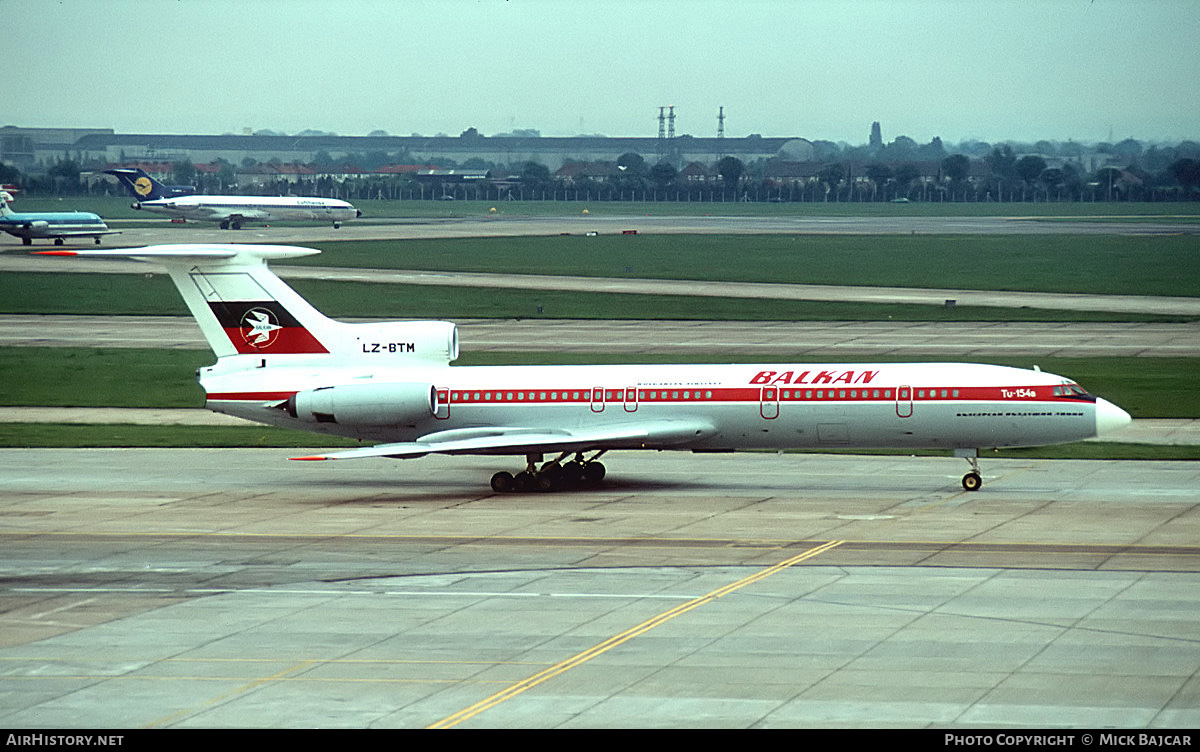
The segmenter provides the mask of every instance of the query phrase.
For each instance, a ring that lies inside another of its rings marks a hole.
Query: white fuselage
[[[353,219],[358,216],[357,210],[348,202],[334,199],[307,197],[206,196],[193,195],[166,199],[138,202],[135,208],[179,218],[204,221],[225,221],[236,218],[259,222],[280,221],[320,221],[339,222]]]
[[[1050,373],[998,366],[966,364],[860,364],[415,367],[398,371],[346,368],[335,371],[291,366],[273,368],[267,358],[265,366],[248,371],[231,363],[253,356],[238,356],[201,371],[210,409],[266,423],[379,441],[411,441],[426,434],[493,427],[543,425],[574,429],[672,422],[696,428],[686,438],[673,433],[666,442],[631,442],[627,448],[674,448],[707,451],[762,448],[847,447],[938,447],[953,448],[1039,445],[1081,440],[1095,436],[1110,414],[1122,424],[1128,418],[1121,410],[1072,386],[1070,381]],[[437,413],[408,425],[316,424],[289,416],[278,406],[296,392],[341,385],[427,382],[437,388]]]

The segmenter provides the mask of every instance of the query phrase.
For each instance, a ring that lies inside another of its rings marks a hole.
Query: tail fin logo
[[[273,313],[269,310],[262,308],[253,308],[245,312],[241,319],[241,335],[248,346],[258,349],[264,349],[269,347],[278,340],[280,332],[283,328]]]
[[[150,177],[142,176],[136,179],[133,183],[134,190],[136,191],[139,196],[144,197],[149,196],[153,191],[153,185]]]

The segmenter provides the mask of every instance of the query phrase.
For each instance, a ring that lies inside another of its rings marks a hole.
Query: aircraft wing
[[[415,458],[430,454],[517,454],[562,452],[625,448],[668,448],[682,445],[711,436],[716,430],[705,420],[658,420],[576,429],[537,427],[487,427],[459,429],[428,434],[412,442],[390,443],[331,453],[290,458],[296,460],[327,460],[372,457]]]
[[[203,216],[197,218],[209,221],[214,221],[238,218],[253,220],[259,220],[269,218],[271,214],[252,207],[216,207],[201,204],[196,206],[192,211]]]
[[[116,230],[106,229],[108,230],[92,231],[83,230],[75,231],[56,231],[47,234],[47,237],[92,237],[101,235],[120,234],[122,230]]]
[[[32,255],[125,258],[147,261],[186,263],[238,258],[273,260],[319,254],[319,250],[292,246],[264,245],[250,245],[214,243],[210,244],[169,244],[130,248],[86,250],[35,251]]]

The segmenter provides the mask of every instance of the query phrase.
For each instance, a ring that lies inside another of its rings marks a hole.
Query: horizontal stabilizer
[[[238,259],[266,261],[319,254],[320,250],[294,246],[242,244],[168,244],[135,248],[67,251],[50,251],[34,252],[38,255],[123,258],[165,262],[176,261],[191,262],[209,260]]]
[[[599,449],[670,447],[697,441],[712,435],[716,430],[706,421],[673,421],[667,420],[576,429],[518,427],[491,427],[434,433],[412,442],[383,444],[339,452],[290,458],[306,461],[365,458],[370,457],[414,458],[434,453],[447,454],[517,454],[547,452],[580,451]]]

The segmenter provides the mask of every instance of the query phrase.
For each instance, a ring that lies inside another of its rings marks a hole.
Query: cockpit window
[[[1066,383],[1054,389],[1054,394],[1057,396],[1090,401],[1094,401],[1096,399],[1077,384],[1073,383]]]

